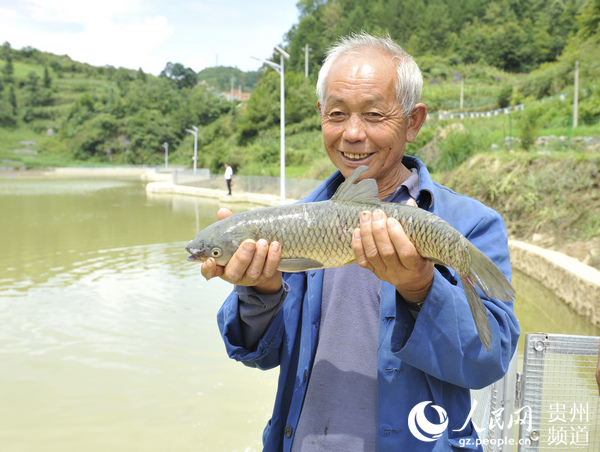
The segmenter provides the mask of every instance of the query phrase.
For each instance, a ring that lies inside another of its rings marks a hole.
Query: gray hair
[[[350,52],[361,50],[377,50],[391,56],[396,65],[397,78],[396,83],[396,96],[405,116],[409,117],[415,105],[420,99],[423,82],[422,76],[418,66],[412,57],[387,35],[383,37],[373,36],[364,32],[340,38],[328,51],[318,77],[316,92],[322,109],[324,109],[328,74],[334,63],[342,56]]]

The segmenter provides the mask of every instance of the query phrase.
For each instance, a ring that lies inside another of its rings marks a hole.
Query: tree
[[[12,111],[11,105],[7,102],[0,98],[0,126],[8,127],[16,125],[16,121]]]
[[[15,86],[11,84],[9,87],[8,94],[8,101],[12,107],[13,115],[16,116],[17,114],[17,101],[15,92],[14,87]]]
[[[44,70],[43,83],[44,87],[48,89],[51,87],[51,80],[47,66],[44,66]]]
[[[13,65],[12,58],[8,58],[5,65],[2,71],[4,75],[4,79],[8,82],[12,82],[13,80],[14,67]]]
[[[136,80],[138,80],[145,83],[147,80],[147,78],[145,73],[142,69],[140,66],[136,74]]]
[[[28,100],[28,104],[33,107],[36,107],[51,104],[51,90],[47,88],[40,86],[40,76],[33,71],[30,71],[27,76],[23,84],[23,88],[27,94]],[[46,83],[45,76],[44,78],[44,84]]]
[[[1,55],[2,53],[2,58],[7,61],[12,59],[12,53],[11,44],[7,41],[5,41],[2,46],[2,50]]]
[[[580,30],[580,34],[583,38],[587,38],[598,33],[600,26],[600,0],[588,0],[584,8],[578,18],[581,27]]]
[[[256,88],[246,105],[245,111],[241,114],[238,126],[240,141],[243,144],[254,138],[260,131],[279,124],[280,110],[280,91],[280,77],[274,70],[268,70],[258,83]]]
[[[196,85],[197,81],[197,75],[191,68],[187,68],[180,63],[174,63],[168,62],[164,69],[160,73],[159,77],[164,77],[174,81],[178,89],[190,88]]]

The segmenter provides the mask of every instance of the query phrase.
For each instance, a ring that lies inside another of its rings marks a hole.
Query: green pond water
[[[192,197],[147,195],[140,181],[128,179],[44,179],[0,177],[0,452],[24,451],[246,451],[261,450],[261,434],[271,412],[276,387],[277,371],[264,372],[246,367],[227,358],[216,324],[216,312],[231,286],[220,280],[204,281],[198,265],[187,262],[184,246],[199,230],[216,220],[217,202]],[[599,335],[599,331],[577,315],[537,283],[517,272],[513,280],[517,290],[516,311],[523,331]]]

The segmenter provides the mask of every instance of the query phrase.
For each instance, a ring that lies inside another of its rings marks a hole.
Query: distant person
[[[233,171],[231,167],[231,166],[226,163],[225,164],[225,171],[224,178],[225,178],[228,190],[228,195],[231,195],[232,193],[231,189],[233,176]]]
[[[264,369],[279,367],[279,383],[272,417],[263,434],[264,452],[376,451],[380,452],[482,450],[473,422],[467,422],[471,408],[470,388],[482,388],[504,377],[519,340],[519,328],[512,304],[481,295],[492,338],[487,352],[479,336],[461,283],[454,269],[422,259],[398,222],[377,209],[361,215],[360,228],[354,231],[353,248],[357,263],[345,267],[286,274],[277,271],[282,257],[280,243],[263,240],[243,242],[225,268],[211,258],[201,264],[204,278],[220,277],[236,285],[218,313],[218,322],[229,356],[249,366]],[[440,216],[460,231],[510,278],[511,271],[506,229],[500,215],[476,200],[458,194],[432,180],[426,166],[417,158],[405,155],[406,144],[414,141],[427,116],[427,106],[419,102],[423,78],[414,60],[391,39],[361,34],[343,38],[329,51],[319,74],[317,93],[325,150],[338,170],[302,202],[330,200],[339,185],[361,164],[371,168],[360,177],[376,179],[380,200],[417,206]],[[231,215],[230,210],[220,209],[218,219]],[[417,427],[430,435],[426,438]]]

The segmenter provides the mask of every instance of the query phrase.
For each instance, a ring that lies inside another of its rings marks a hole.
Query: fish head
[[[246,234],[238,229],[229,227],[227,218],[211,225],[199,232],[193,240],[188,243],[186,249],[190,254],[187,260],[204,262],[209,258],[213,258],[219,266],[225,266],[229,261],[239,246],[240,243],[247,238]]]

